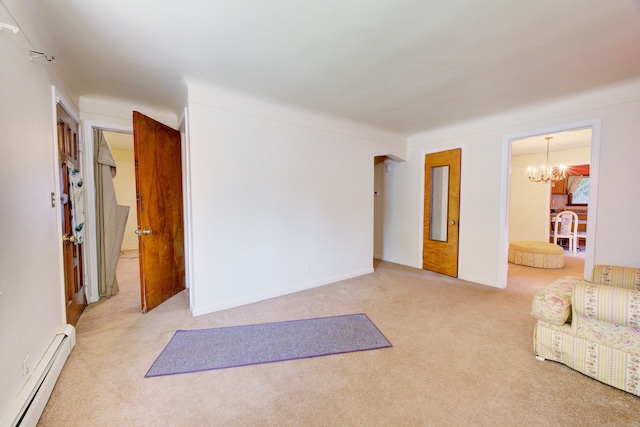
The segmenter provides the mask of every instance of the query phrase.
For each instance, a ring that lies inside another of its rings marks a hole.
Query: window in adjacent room
[[[569,195],[569,204],[574,205],[588,205],[589,201],[590,165],[587,164],[583,165],[570,166],[569,171],[569,175],[566,181],[566,188]]]
[[[580,181],[577,187],[571,194],[571,203],[575,205],[576,204],[589,204],[589,183],[590,179],[589,176],[583,176]]]

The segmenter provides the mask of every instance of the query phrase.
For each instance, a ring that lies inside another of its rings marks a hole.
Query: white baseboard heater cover
[[[7,425],[14,427],[35,427],[47,403],[55,384],[70,353],[76,342],[75,329],[72,325],[66,325],[65,329],[56,336],[17,398],[9,417]]]

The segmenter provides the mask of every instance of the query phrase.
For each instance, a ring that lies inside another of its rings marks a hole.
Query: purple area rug
[[[145,377],[150,377],[228,368],[256,364],[274,362],[390,347],[390,343],[364,313],[348,315],[251,325],[194,330],[178,330],[148,371]]]

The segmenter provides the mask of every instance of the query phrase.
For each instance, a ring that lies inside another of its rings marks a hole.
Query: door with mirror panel
[[[458,253],[459,221],[461,148],[441,152],[428,154],[425,157],[424,223],[423,250],[423,268],[429,270],[454,277],[458,277]]]

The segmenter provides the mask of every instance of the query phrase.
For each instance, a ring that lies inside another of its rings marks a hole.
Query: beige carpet
[[[540,286],[561,275],[582,275],[582,258],[569,256],[562,270],[546,270],[510,265],[509,289],[500,290],[386,262],[377,262],[372,274],[299,293],[195,318],[188,312],[188,296],[183,292],[145,315],[140,313],[136,255],[128,252],[121,258],[118,274],[121,292],[111,299],[88,307],[77,326],[77,345],[68,360],[40,422],[41,426],[498,426],[640,426],[640,398],[598,382],[555,362],[535,360],[532,350],[533,318],[529,316],[530,300]],[[355,313],[365,312],[393,344],[393,348],[197,373],[144,379],[145,373],[177,329],[205,328]]]

